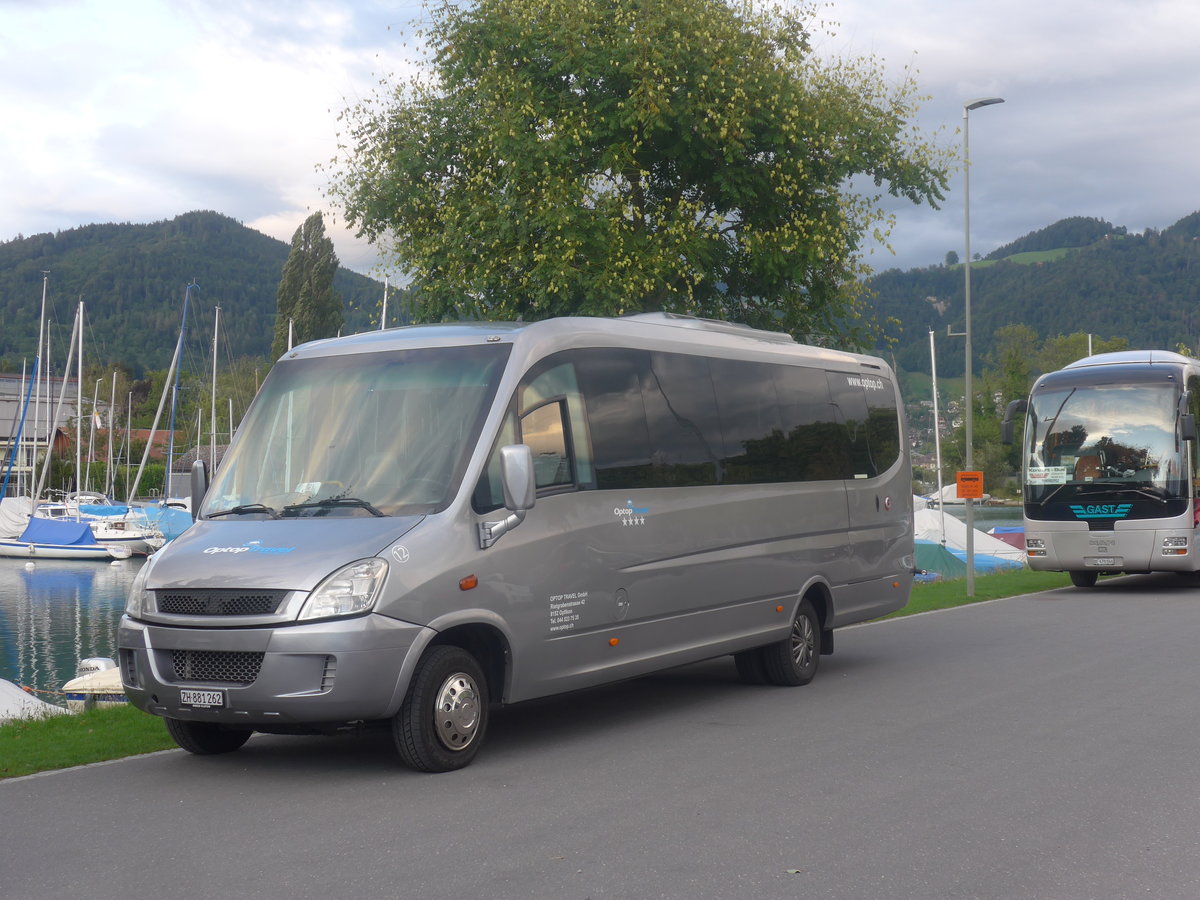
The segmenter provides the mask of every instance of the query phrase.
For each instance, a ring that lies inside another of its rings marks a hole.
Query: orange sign
[[[957,493],[958,499],[982,499],[984,494],[983,487],[983,473],[979,471],[961,471],[956,474]]]

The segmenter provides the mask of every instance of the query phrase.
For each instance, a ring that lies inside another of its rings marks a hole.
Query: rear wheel
[[[196,755],[211,755],[232,752],[243,746],[252,734],[252,730],[227,728],[214,723],[190,721],[166,718],[165,723],[170,736],[183,749]]]
[[[1072,584],[1077,587],[1086,588],[1092,587],[1097,583],[1098,573],[1094,571],[1071,571],[1069,574]]]
[[[488,695],[486,682],[482,669],[474,656],[462,648],[450,646],[430,647],[418,662],[404,703],[392,722],[395,745],[404,762],[416,770],[428,772],[445,772],[465,767],[473,760],[483,742],[488,722]]]
[[[797,686],[809,683],[815,675],[818,667],[821,648],[821,632],[820,623],[810,601],[806,598],[799,603],[789,636],[783,641],[764,647],[760,650],[766,681],[771,684],[786,686]]]

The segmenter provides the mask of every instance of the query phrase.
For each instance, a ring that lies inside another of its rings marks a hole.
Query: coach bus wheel
[[[1092,587],[1097,583],[1098,573],[1094,571],[1071,571],[1069,574],[1072,584],[1077,587],[1086,588]]]
[[[232,752],[243,746],[252,734],[252,730],[226,728],[214,723],[189,721],[170,718],[165,718],[166,727],[173,740],[183,749],[196,755],[211,755]]]
[[[393,736],[398,752],[405,763],[419,771],[443,772],[463,768],[472,761],[484,739],[488,720],[488,696],[486,680],[479,664],[468,651],[454,646],[435,646],[427,650],[418,663],[403,705],[393,720]]]
[[[807,598],[800,602],[788,637],[784,640],[760,649],[766,681],[773,685],[796,686],[809,683],[815,675],[819,664],[821,641],[820,623],[810,602]]]

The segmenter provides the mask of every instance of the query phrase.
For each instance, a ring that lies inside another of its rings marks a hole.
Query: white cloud
[[[0,0],[0,113],[7,128],[0,152],[0,239],[104,221],[153,221],[196,209],[215,209],[286,242],[312,209],[334,212],[323,193],[328,175],[315,169],[336,152],[338,111],[374,93],[381,75],[410,73],[414,46],[405,43],[405,26],[422,12],[417,0],[299,0],[123,0],[44,0],[37,4]],[[910,65],[927,100],[919,117],[923,129],[955,145],[964,101],[982,95],[1004,96],[1006,104],[972,113],[972,249],[983,253],[1065,216],[1094,215],[1135,230],[1167,226],[1200,207],[1190,186],[1200,181],[1200,89],[1194,56],[1200,43],[1200,7],[1187,0],[967,0],[953,4],[923,0],[838,0],[824,12],[841,23],[835,35],[815,39],[820,53],[842,56],[876,54],[894,79]],[[877,253],[870,261],[879,268],[940,263],[948,249],[962,253],[961,174],[957,172],[941,212],[889,200],[899,219],[891,239],[898,256]],[[374,264],[374,251],[329,217],[326,224],[344,264],[366,271]]]

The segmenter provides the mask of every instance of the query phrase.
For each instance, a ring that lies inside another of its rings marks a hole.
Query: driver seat
[[[1102,457],[1097,453],[1092,453],[1080,456],[1076,462],[1074,470],[1074,480],[1081,481],[1094,479],[1101,476],[1101,469],[1103,462]]]

